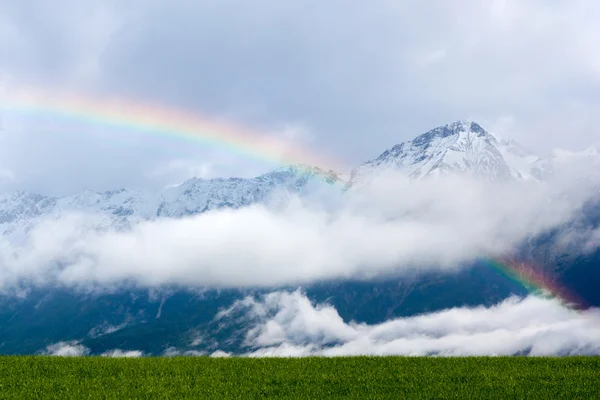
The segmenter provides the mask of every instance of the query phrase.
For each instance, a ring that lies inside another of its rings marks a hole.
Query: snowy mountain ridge
[[[469,120],[462,120],[430,130],[412,140],[395,145],[372,160],[364,163],[352,170],[348,181],[340,174],[305,165],[284,166],[254,178],[223,178],[209,179],[191,178],[179,185],[170,187],[160,192],[152,192],[136,189],[120,189],[102,193],[86,190],[74,195],[59,198],[24,192],[0,194],[0,234],[22,236],[41,218],[45,216],[56,218],[71,212],[84,212],[103,216],[108,225],[128,225],[144,220],[166,217],[176,218],[222,208],[238,208],[257,203],[272,205],[285,202],[290,193],[306,194],[320,185],[339,185],[340,190],[358,186],[385,170],[397,170],[406,172],[412,179],[437,178],[456,173],[494,182],[513,180],[522,181],[542,181],[564,163],[586,157],[599,157],[598,146],[593,146],[583,152],[556,151],[551,159],[542,159],[512,139],[498,137],[486,131],[478,124]]]
[[[59,197],[51,197],[25,192],[19,192],[0,194],[0,234],[21,236],[26,234],[35,221],[44,216],[59,218],[67,213],[80,212],[105,216],[108,225],[123,224],[127,226],[132,223],[163,217],[176,218],[200,213],[225,207],[238,208],[257,203],[268,203],[285,202],[288,192],[302,193],[311,189],[312,185],[318,185],[339,183],[342,188],[346,183],[332,171],[327,172],[314,167],[302,165],[292,165],[279,168],[254,178],[221,178],[209,179],[191,178],[179,185],[168,188],[161,192],[153,192],[136,189],[119,189],[102,193],[86,190],[71,196]]]

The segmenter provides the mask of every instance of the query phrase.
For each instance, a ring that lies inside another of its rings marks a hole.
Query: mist
[[[297,356],[405,355],[412,356],[434,355],[443,356],[490,356],[524,354],[535,356],[583,355],[600,354],[600,310],[592,309],[582,312],[573,311],[561,305],[558,301],[531,296],[524,299],[510,298],[493,307],[455,308],[413,317],[392,319],[376,325],[361,324],[344,322],[335,308],[327,304],[313,304],[300,291],[292,292],[273,292],[259,298],[250,297],[239,301],[223,313],[221,318],[226,319],[230,309],[243,309],[248,320],[255,321],[246,335],[245,344],[252,349],[246,356]]]
[[[0,276],[0,285],[4,290],[27,285],[58,285],[70,287],[102,286],[112,287],[127,283],[147,287],[174,285],[228,288],[243,287],[271,287],[308,284],[319,281],[350,278],[363,279],[408,272],[455,271],[477,258],[503,256],[525,239],[570,221],[589,198],[597,193],[598,183],[579,168],[573,171],[564,168],[563,173],[547,183],[531,182],[490,183],[463,176],[449,176],[442,179],[411,180],[399,172],[381,174],[368,185],[336,196],[326,191],[327,203],[318,195],[300,197],[290,194],[284,204],[274,207],[259,204],[238,209],[220,209],[198,215],[175,219],[165,218],[134,223],[129,227],[111,224],[107,217],[80,213],[47,218],[34,227],[19,241],[2,240]],[[586,245],[588,249],[596,244],[592,236]]]

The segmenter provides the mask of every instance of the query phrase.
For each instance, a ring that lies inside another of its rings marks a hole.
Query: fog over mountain
[[[393,147],[346,173],[327,172],[311,166],[299,165],[282,167],[254,178],[191,179],[158,192],[128,189],[99,192],[88,191],[62,198],[22,192],[3,194],[0,203],[3,228],[0,277],[4,307],[6,353],[40,351],[52,354],[135,356],[146,354],[190,354],[300,355],[319,354],[585,354],[598,352],[598,343],[587,324],[597,318],[598,298],[586,289],[585,276],[594,280],[597,276],[600,180],[596,172],[600,158],[593,149],[581,153],[559,152],[548,158],[537,156],[511,139],[494,136],[474,121],[462,120],[434,129]],[[503,258],[528,263],[530,271],[582,295],[581,316],[556,300],[527,297],[528,289],[478,263],[481,258]],[[499,327],[437,326],[454,312],[486,320],[504,318],[515,332],[503,336],[495,333]],[[449,336],[466,329],[463,342],[448,342],[443,338],[417,343],[403,329],[430,336],[417,314],[437,330],[446,328]],[[530,309],[545,309],[557,319],[544,321],[546,333],[532,334],[525,321]],[[132,347],[129,340],[165,324],[175,324],[156,339],[142,342],[143,348]],[[10,335],[38,325],[47,332],[25,346]],[[72,330],[49,330],[40,312],[72,320]],[[323,328],[287,326],[289,318],[325,318]],[[373,338],[390,328],[387,346]],[[256,313],[258,320],[244,320],[248,312]],[[492,335],[498,347],[484,346]],[[575,336],[565,337],[562,330],[570,328]]]
[[[57,198],[22,192],[3,195],[1,211],[5,243],[2,284],[11,285],[24,281],[69,284],[112,284],[129,280],[145,285],[184,284],[230,287],[310,283],[316,280],[370,276],[414,269],[457,269],[461,263],[483,256],[499,256],[511,252],[518,243],[569,221],[598,190],[594,169],[600,159],[593,151],[546,159],[534,156],[515,142],[497,138],[472,121],[459,121],[433,130],[386,150],[380,156],[353,169],[348,182],[339,177],[344,174],[327,173],[308,166],[283,167],[255,178],[191,179],[161,192],[121,189],[100,193],[87,191],[68,197]]]

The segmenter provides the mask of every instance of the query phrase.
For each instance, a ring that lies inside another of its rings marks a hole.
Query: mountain
[[[459,121],[432,130],[383,152],[380,156],[355,168],[347,183],[340,174],[304,165],[285,166],[254,178],[203,179],[192,178],[176,186],[155,192],[132,189],[121,189],[100,193],[88,190],[67,197],[51,197],[23,192],[0,194],[0,231],[6,240],[26,239],[29,230],[43,218],[58,218],[75,211],[99,215],[106,226],[127,228],[141,221],[162,218],[180,218],[222,208],[239,208],[259,203],[275,207],[287,201],[290,192],[305,196],[321,188],[345,189],[359,185],[387,170],[403,170],[415,179],[432,178],[440,179],[449,174],[463,174],[494,182],[517,180],[543,181],[557,169],[586,157],[598,157],[598,151],[593,147],[581,153],[559,151],[549,158],[541,158],[512,140],[493,135],[473,121]],[[146,354],[163,355],[166,351],[195,354],[224,350],[239,353],[251,350],[244,343],[244,336],[252,328],[242,316],[231,315],[223,320],[216,320],[218,312],[249,295],[260,296],[268,291],[252,289],[227,290],[181,287],[161,287],[150,290],[133,287],[109,291],[80,292],[65,287],[30,288],[21,296],[0,293],[0,354],[36,354],[55,342],[76,342],[90,349],[91,354],[101,354],[115,349],[141,350]],[[332,304],[345,322],[376,324],[395,317],[416,315],[452,307],[495,304],[513,294],[524,296],[528,289],[506,276],[475,262],[457,273],[430,273],[426,275],[381,278],[377,280],[357,281],[348,280],[319,282],[302,288],[311,301]],[[600,305],[596,282],[600,279],[600,251],[585,253],[578,246],[564,247],[564,232],[600,229],[600,198],[587,204],[584,214],[564,226],[529,239],[513,256],[539,266],[572,292],[584,294],[589,305]]]
[[[290,193],[305,194],[320,187],[338,184],[341,189],[346,183],[335,172],[304,165],[293,165],[282,167],[254,178],[224,178],[209,179],[191,178],[176,186],[167,188],[161,192],[152,192],[135,189],[119,189],[100,193],[89,190],[70,196],[56,198],[25,192],[0,194],[0,234],[15,240],[23,239],[27,233],[42,217],[51,218],[60,218],[68,213],[81,212],[102,216],[107,226],[126,227],[143,220],[168,217],[177,218],[222,208],[238,208],[257,203],[267,203],[274,206],[286,202]]]
[[[520,145],[514,140],[498,138],[484,130],[479,124],[468,120],[464,120],[435,128],[409,141],[398,144],[387,150],[376,158],[366,162],[354,169],[351,174],[350,186],[366,181],[384,170],[401,170],[414,179],[420,179],[428,177],[438,177],[454,173],[463,174],[491,181],[504,181],[512,179],[530,179],[541,180],[544,174],[544,164],[540,158]]]
[[[178,287],[162,287],[150,290],[134,288],[110,292],[82,292],[59,288],[35,289],[20,297],[0,295],[0,354],[29,354],[42,352],[49,345],[59,342],[76,342],[90,349],[91,354],[102,354],[115,349],[140,351],[152,355],[162,355],[169,349],[175,348],[181,354],[188,351],[207,355],[217,350],[240,353],[250,350],[244,342],[245,334],[255,326],[242,315],[229,315],[226,319],[216,320],[217,313],[250,295],[259,297],[272,290],[236,290],[194,289]],[[315,303],[326,302],[334,306],[344,321],[373,324],[383,322],[391,318],[416,315],[452,307],[487,305],[493,305],[514,294],[524,296],[528,290],[500,273],[479,264],[455,274],[432,274],[418,277],[390,278],[382,280],[321,282],[303,288],[308,298]],[[276,289],[294,291],[296,287]]]
[[[290,192],[304,195],[322,187],[352,187],[368,181],[382,172],[389,170],[401,170],[414,179],[441,177],[450,174],[465,174],[489,181],[525,180],[542,181],[551,176],[555,170],[575,161],[592,157],[600,160],[600,152],[593,146],[582,152],[569,152],[557,149],[550,158],[542,158],[521,146],[518,142],[489,133],[473,121],[463,120],[439,127],[418,136],[412,140],[395,145],[373,160],[365,162],[351,171],[348,182],[338,173],[304,165],[285,166],[253,178],[224,178],[208,179],[192,178],[176,186],[157,192],[124,188],[100,193],[89,190],[73,195],[58,198],[25,192],[0,194],[0,234],[14,238],[23,238],[41,217],[59,218],[74,211],[89,213],[103,216],[107,225],[128,227],[140,221],[164,217],[177,218],[221,208],[238,208],[257,203],[263,203],[275,206],[286,202]]]
[[[326,172],[318,168],[302,165],[280,167],[269,173],[251,179],[236,178],[203,180],[198,178],[192,178],[178,186],[167,189],[160,196],[159,205],[155,215],[159,217],[178,217],[200,213],[224,207],[237,208],[256,203],[271,202],[275,203],[285,201],[287,192],[302,194],[325,183],[331,185],[338,181],[343,184],[340,177],[332,171]]]

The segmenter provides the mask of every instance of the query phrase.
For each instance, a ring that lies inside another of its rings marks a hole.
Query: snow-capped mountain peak
[[[406,172],[410,177],[418,179],[456,173],[465,174],[492,181],[502,181],[514,178],[518,178],[524,175],[507,164],[504,154],[510,154],[520,159],[524,157],[514,150],[517,146],[516,142],[501,143],[495,136],[486,131],[478,123],[468,120],[462,120],[447,125],[438,127],[418,136],[412,140],[398,144],[387,150],[378,157],[361,165],[353,171],[351,180],[353,184],[383,170],[396,169]]]
[[[412,140],[412,143],[417,146],[421,146],[426,145],[437,139],[442,139],[450,137],[456,139],[468,137],[483,137],[487,135],[487,132],[478,124],[469,120],[461,120],[453,123],[438,127],[418,136]]]

